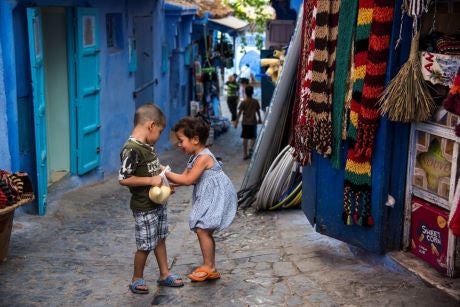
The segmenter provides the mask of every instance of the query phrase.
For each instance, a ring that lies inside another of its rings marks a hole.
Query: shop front
[[[458,3],[421,1],[428,11],[401,11],[401,1],[370,1],[352,1],[339,7],[317,7],[325,10],[324,15],[337,21],[324,28],[324,19],[315,19],[316,28],[308,27],[315,17],[308,3],[303,3],[302,46],[298,69],[300,81],[296,88],[301,101],[296,101],[292,142],[299,162],[304,165],[302,172],[303,180],[302,207],[307,217],[319,232],[378,254],[396,250],[410,251],[446,275],[454,277],[457,244],[449,224],[458,200],[458,137],[455,133],[455,127],[458,123],[458,115],[444,109],[443,104],[459,67],[458,50]],[[328,61],[321,64],[315,56],[324,30],[330,34],[324,40],[326,45],[336,44],[336,48],[326,49]],[[424,111],[422,103],[431,102],[428,112]],[[422,90],[431,97],[420,99]],[[421,65],[413,64],[413,53]],[[420,44],[412,43],[420,34]],[[423,73],[425,81],[415,78]],[[300,67],[313,67],[311,72]],[[404,119],[395,114],[408,114]],[[325,67],[324,71],[314,71],[319,67]],[[307,97],[308,104],[303,103],[303,97]],[[312,53],[309,46],[316,46]]]

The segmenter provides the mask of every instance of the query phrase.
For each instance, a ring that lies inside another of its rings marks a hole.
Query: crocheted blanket
[[[350,70],[351,59],[353,34],[355,29],[355,23],[358,5],[358,0],[350,0],[348,1],[342,1],[339,14],[339,33],[337,45],[337,55],[335,71],[335,79],[333,87],[333,99],[332,122],[333,132],[331,164],[337,169],[341,168],[340,162],[341,160],[340,152],[344,126],[345,104],[346,96],[348,89],[347,87],[351,81]]]
[[[308,73],[311,72],[311,60],[309,63],[310,54],[314,48],[312,46],[311,38],[314,34],[316,22],[316,0],[311,1],[303,1],[303,11],[302,30],[300,59],[298,63],[296,93],[293,110],[293,121],[291,141],[291,145],[294,149],[294,156],[301,165],[307,165],[310,161],[309,147],[307,144],[307,140],[306,111],[309,94],[309,78]]]
[[[297,92],[298,99],[296,121],[293,138],[296,158],[302,165],[309,164],[311,160],[311,154],[313,150],[324,156],[329,156],[332,152],[332,92],[333,72],[335,68],[336,45],[338,30],[338,16],[340,4],[339,0],[316,0],[304,2],[304,12],[309,12],[304,20],[303,33],[302,56],[308,55],[299,62],[300,81]]]

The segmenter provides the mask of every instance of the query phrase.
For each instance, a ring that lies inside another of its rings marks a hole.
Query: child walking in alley
[[[234,123],[236,119],[237,113],[237,107],[239,100],[238,94],[239,90],[239,86],[235,79],[235,75],[229,75],[228,80],[225,84],[226,85],[227,93],[227,103],[229,110],[231,114],[231,121]]]
[[[193,281],[202,281],[220,278],[220,273],[216,270],[215,257],[215,241],[213,237],[214,232],[228,227],[234,218],[237,206],[237,196],[232,183],[223,171],[221,166],[209,149],[205,146],[209,133],[209,125],[199,118],[184,118],[177,123],[173,129],[178,140],[177,146],[191,156],[186,168],[181,175],[171,172],[166,172],[166,177],[176,185],[194,185],[192,200],[192,208],[189,220],[190,229],[196,233],[202,253],[203,264],[187,276]]]
[[[133,213],[135,224],[135,234],[137,250],[134,259],[134,271],[129,289],[134,293],[147,294],[149,291],[143,277],[144,267],[149,254],[153,249],[160,272],[160,277],[157,281],[158,285],[162,286],[179,287],[184,285],[181,277],[170,273],[168,267],[165,239],[168,233],[167,210],[165,205],[153,203],[149,198],[149,190],[151,186],[161,186],[162,180],[160,175],[161,169],[159,158],[153,146],[159,138],[165,126],[165,118],[161,110],[155,104],[146,104],[136,110],[134,118],[134,128],[123,148],[120,155],[121,165],[119,172],[119,184],[129,187],[131,194],[130,207]]]
[[[238,114],[234,125],[236,129],[239,119],[243,114],[241,139],[243,137],[243,159],[245,160],[249,159],[252,154],[253,149],[257,135],[257,124],[262,123],[261,119],[259,102],[255,99],[252,98],[254,90],[252,86],[249,85],[245,88],[246,98],[240,105]]]

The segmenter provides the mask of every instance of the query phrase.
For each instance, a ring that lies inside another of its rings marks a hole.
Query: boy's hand
[[[170,183],[171,194],[175,193],[175,188],[179,186],[178,184]]]
[[[238,124],[238,121],[235,121],[234,124],[234,128],[237,128]]]
[[[162,182],[162,180],[161,176],[153,176],[151,177],[151,181],[150,185],[153,186],[161,186]]]

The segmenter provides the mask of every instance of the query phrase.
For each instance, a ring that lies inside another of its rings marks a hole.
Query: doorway
[[[48,185],[55,183],[70,173],[70,136],[69,113],[69,82],[68,78],[67,27],[66,12],[65,8],[59,7],[42,8],[42,15],[44,60],[45,78],[46,112],[47,116],[46,120],[47,142],[48,162],[47,166],[48,178]]]
[[[135,74],[135,89],[134,96],[136,108],[146,103],[154,101],[154,89],[153,58],[153,49],[152,16],[134,16],[134,35],[136,44],[137,60],[138,61],[137,70]]]
[[[99,43],[98,10],[94,8],[66,8],[54,7],[48,8],[30,7],[26,9],[28,34],[34,122],[38,209],[41,216],[46,212],[48,186],[68,174],[83,175],[97,168],[100,163],[100,109],[99,104],[100,90],[99,59],[100,47]]]

